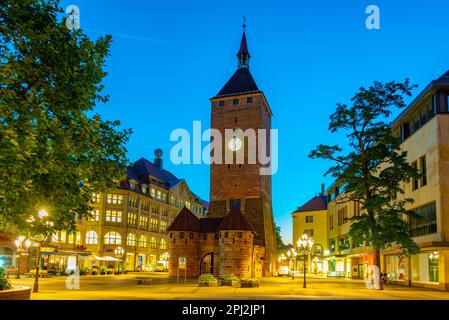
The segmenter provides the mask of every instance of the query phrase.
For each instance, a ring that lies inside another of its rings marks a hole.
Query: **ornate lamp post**
[[[23,252],[27,252],[29,248],[31,245],[31,240],[26,238],[25,236],[20,236],[14,242],[17,249],[17,253],[19,254],[17,265],[17,273],[16,278],[19,279],[20,279],[20,267],[21,257]]]
[[[307,263],[308,255],[309,255],[312,249],[314,241],[305,234],[303,234],[297,243],[298,248],[302,254],[303,255],[304,263],[304,277],[303,288],[306,288],[306,283]]]
[[[114,251],[115,256],[120,259],[123,257],[125,252],[123,248],[121,247],[117,247]],[[121,270],[121,262],[122,264],[121,260],[118,265],[118,271],[120,274]]]

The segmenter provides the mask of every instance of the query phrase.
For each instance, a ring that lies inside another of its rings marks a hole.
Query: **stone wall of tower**
[[[185,271],[188,278],[194,278],[199,276],[199,259],[198,255],[199,249],[199,233],[195,232],[190,232],[170,231],[168,250],[169,256],[169,277],[174,278],[178,277],[178,266],[179,258],[182,257],[186,258],[186,271],[182,270],[179,270],[179,274],[180,278],[184,277],[184,273]]]
[[[254,238],[252,232],[232,231],[220,231],[220,272],[220,276],[233,275],[242,278],[251,277],[253,250],[253,242]]]

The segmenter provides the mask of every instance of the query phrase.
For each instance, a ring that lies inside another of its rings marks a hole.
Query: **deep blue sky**
[[[449,2],[444,0],[413,1],[409,0],[299,1],[230,1],[153,1],[63,0],[61,5],[77,4],[81,11],[81,27],[93,38],[109,33],[113,36],[111,55],[107,62],[108,76],[104,82],[111,99],[108,104],[98,106],[97,110],[105,119],[120,119],[124,128],[133,128],[134,132],[128,145],[129,157],[133,162],[141,157],[153,159],[153,150],[160,146],[165,152],[165,168],[186,179],[193,191],[205,199],[209,199],[209,168],[205,165],[187,165],[175,166],[169,162],[169,151],[173,144],[168,138],[174,128],[191,128],[193,120],[201,120],[204,128],[210,127],[210,107],[209,98],[215,95],[236,69],[236,55],[241,35],[242,15],[246,15],[248,44],[251,54],[251,71],[260,89],[264,91],[274,113],[272,126],[279,129],[279,171],[273,178],[273,200],[275,220],[282,228],[284,240],[291,243],[291,212],[318,192],[322,182],[329,186],[331,180],[322,176],[329,164],[306,157],[318,143],[345,143],[341,135],[332,135],[327,130],[329,116],[333,111],[337,102],[347,102],[360,86],[369,84],[374,80],[401,80],[408,77],[422,89],[426,84],[449,69],[449,53],[448,24]],[[381,30],[375,31],[365,29],[365,8],[371,3],[381,8]]]

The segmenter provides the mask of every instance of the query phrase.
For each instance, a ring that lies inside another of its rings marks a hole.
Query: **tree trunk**
[[[375,283],[374,284],[374,288],[380,288],[377,290],[383,290],[383,285],[381,279],[382,279],[381,274],[381,266],[380,255],[380,251],[379,249],[375,249],[374,256],[374,266],[377,267],[378,272],[378,276],[377,277],[374,272],[374,278]]]

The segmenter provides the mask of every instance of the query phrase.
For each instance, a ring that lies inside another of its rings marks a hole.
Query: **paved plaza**
[[[31,300],[93,300],[160,299],[167,300],[200,299],[224,300],[235,299],[327,299],[359,299],[363,300],[370,299],[404,299],[449,300],[449,293],[440,291],[421,288],[386,285],[383,291],[367,290],[363,281],[340,279],[318,278],[307,279],[307,288],[302,288],[302,279],[280,278],[266,278],[262,279],[258,288],[208,287],[198,287],[196,281],[192,280],[179,284],[169,279],[166,273],[146,273],[145,276],[151,277],[152,281],[150,285],[137,285],[135,277],[143,275],[132,273],[125,275],[95,276],[81,276],[80,290],[67,290],[66,285],[66,277],[40,278],[40,292],[31,294]],[[32,287],[34,278],[22,278],[20,279],[10,279],[13,284]]]

